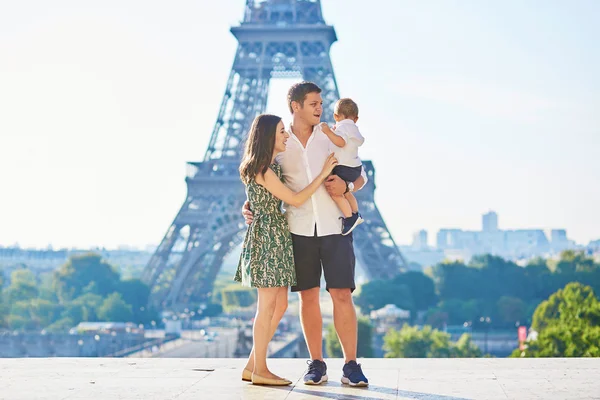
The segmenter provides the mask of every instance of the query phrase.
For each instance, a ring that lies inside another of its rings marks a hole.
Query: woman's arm
[[[337,165],[337,161],[332,153],[328,158],[322,171],[308,186],[299,192],[294,192],[284,185],[276,174],[270,169],[263,175],[258,175],[256,178],[256,182],[264,187],[274,196],[288,204],[297,207],[303,204],[310,198],[329,175],[334,167]]]

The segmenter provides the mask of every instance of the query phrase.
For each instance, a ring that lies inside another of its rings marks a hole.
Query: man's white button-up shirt
[[[321,172],[327,158],[331,152],[331,142],[317,124],[314,128],[305,148],[297,137],[288,128],[289,138],[286,144],[286,150],[276,157],[276,162],[281,165],[286,186],[295,192],[299,192],[310,184]],[[312,237],[315,233],[315,225],[317,236],[341,234],[341,222],[339,218],[343,215],[322,184],[313,195],[303,205],[296,207],[285,204],[285,210],[291,233],[302,236]],[[363,167],[362,175],[366,184],[367,178]]]

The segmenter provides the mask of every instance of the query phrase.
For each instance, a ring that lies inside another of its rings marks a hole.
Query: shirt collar
[[[355,124],[355,122],[353,120],[349,119],[344,119],[344,120],[337,122],[336,125],[349,124]]]

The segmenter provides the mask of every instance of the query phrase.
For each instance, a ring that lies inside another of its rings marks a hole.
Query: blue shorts
[[[291,288],[292,292],[307,290],[320,286],[321,276],[321,270],[324,274],[326,283],[326,289],[343,289],[348,288],[354,291],[355,287],[355,258],[352,234],[344,236],[337,234],[318,237],[315,232],[315,236],[309,237],[292,234],[292,239],[297,285]]]

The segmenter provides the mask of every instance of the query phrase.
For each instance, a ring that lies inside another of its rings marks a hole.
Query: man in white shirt
[[[310,200],[299,207],[285,205],[286,214],[293,240],[297,285],[291,289],[300,293],[300,318],[304,335],[311,358],[308,371],[304,377],[304,383],[315,385],[328,381],[327,368],[323,360],[322,339],[323,326],[319,300],[321,270],[325,274],[326,287],[332,298],[334,309],[334,324],[344,353],[345,363],[341,382],[354,386],[368,386],[368,381],[356,361],[357,343],[357,318],[351,295],[354,288],[355,257],[353,249],[352,234],[342,237],[340,220],[341,212],[330,195],[339,195],[362,188],[368,179],[364,173],[354,182],[346,182],[334,174],[315,193]],[[288,93],[288,105],[293,118],[285,151],[276,157],[276,161],[281,165],[286,184],[291,190],[298,192],[305,188],[321,170],[330,152],[330,141],[318,125],[323,111],[322,105],[321,90],[315,83],[303,82],[292,86]],[[247,223],[251,222],[253,216],[245,203],[243,213]]]

